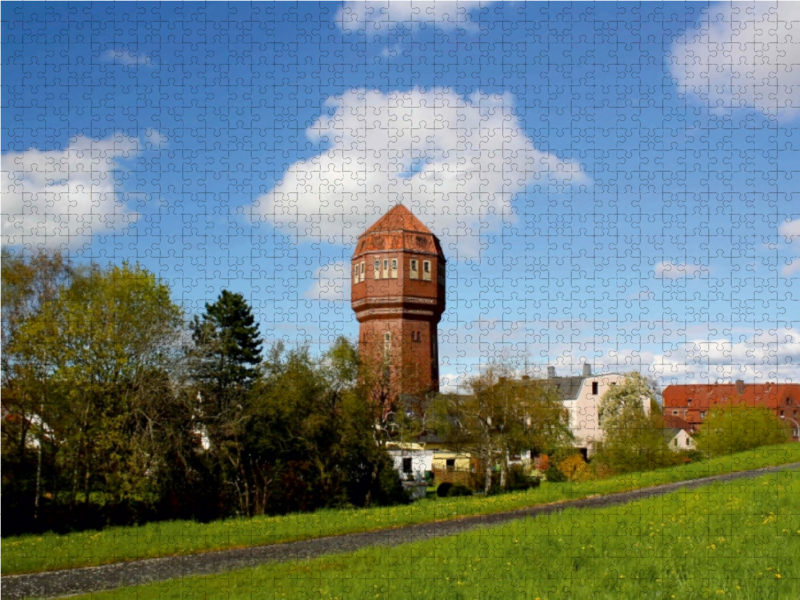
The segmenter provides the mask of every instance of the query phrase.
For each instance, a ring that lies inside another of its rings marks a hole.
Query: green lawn
[[[573,600],[734,598],[758,600],[800,598],[800,472],[788,471],[747,480],[719,483],[605,509],[569,509],[559,514],[522,520],[493,528],[484,528],[464,534],[390,548],[373,547],[353,553],[258,567],[214,576],[193,577],[85,596],[92,599],[219,598],[358,598],[513,599],[569,599]]]
[[[452,519],[470,515],[494,513],[523,507],[629,490],[659,484],[693,479],[717,474],[796,462],[800,462],[800,443],[761,448],[731,456],[683,466],[583,483],[545,484],[539,489],[499,496],[421,500],[411,505],[388,508],[326,511],[247,519],[232,519],[205,524],[186,521],[153,523],[139,527],[116,527],[97,532],[86,532],[63,535],[53,534],[4,538],[0,547],[2,554],[2,575],[84,566],[89,566],[142,558],[188,554],[220,549],[251,546],[397,527],[410,524]]]

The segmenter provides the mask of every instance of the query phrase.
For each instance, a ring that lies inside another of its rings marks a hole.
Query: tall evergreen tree
[[[257,373],[256,367],[261,361],[262,340],[250,308],[242,294],[223,290],[215,303],[205,305],[205,313],[200,317],[195,316],[192,326],[192,335],[198,360],[194,372],[195,379],[215,395],[224,395],[233,388],[247,388],[255,378]]]

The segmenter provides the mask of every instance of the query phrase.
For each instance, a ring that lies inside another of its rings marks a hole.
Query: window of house
[[[701,411],[700,414],[700,419],[705,418],[706,412],[707,411]]]
[[[597,395],[599,390],[599,383],[597,382],[592,382],[592,393],[593,395]]]
[[[385,278],[389,278],[389,260],[384,258],[383,263],[383,270],[382,277]]]
[[[679,414],[679,411],[677,410],[673,410],[672,413],[675,417],[676,416]]]
[[[454,471],[455,469],[455,459],[446,459],[446,470],[449,471]]]
[[[353,275],[353,282],[357,284],[358,282],[359,284],[359,269],[357,264],[354,268]]]
[[[379,259],[374,261],[373,270],[374,268],[373,277],[375,279],[380,279],[380,263]]]
[[[398,272],[398,263],[397,259],[392,259],[391,262],[391,277],[396,279],[398,275],[397,270]]]
[[[364,281],[365,277],[365,262],[362,261],[360,264],[360,274],[359,279],[360,281]]]
[[[780,417],[783,418],[784,418],[785,414],[784,415],[784,410],[781,410],[780,413]]]
[[[427,281],[431,281],[431,262],[429,261],[423,261],[423,280]]]
[[[417,279],[419,278],[418,267],[418,261],[414,259],[413,259],[411,260],[410,261],[410,278],[413,279]]]
[[[785,403],[788,407],[791,403],[791,399],[787,397],[785,401]]]
[[[388,360],[391,350],[391,332],[384,332],[384,360]]]
[[[409,458],[404,458],[402,459],[402,463],[403,473],[412,473],[413,471],[412,458],[408,457]]]
[[[692,399],[690,398],[688,399],[687,400],[687,406],[691,406],[692,402]]]

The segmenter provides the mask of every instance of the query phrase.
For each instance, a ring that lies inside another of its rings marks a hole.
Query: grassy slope
[[[219,549],[251,546],[395,527],[417,523],[451,519],[469,515],[493,513],[522,507],[621,491],[735,471],[739,471],[800,461],[800,443],[763,448],[727,457],[684,466],[584,483],[545,484],[540,489],[485,498],[481,497],[423,500],[408,506],[354,510],[342,510],[247,519],[233,519],[205,524],[186,522],[153,523],[139,527],[116,527],[97,532],[86,532],[63,535],[24,536],[2,539],[2,575],[111,563],[141,558],[188,554]]]
[[[94,600],[204,597],[231,600],[241,598],[434,598],[438,600],[472,598],[523,598],[588,600],[658,598],[739,598],[746,599],[800,598],[800,472],[790,471],[739,481],[721,483],[610,508],[591,510],[570,509],[558,514],[389,549],[374,547],[351,553],[242,570],[218,576],[188,578],[91,595]]]

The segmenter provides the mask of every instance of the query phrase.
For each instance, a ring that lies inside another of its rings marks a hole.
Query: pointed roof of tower
[[[374,233],[402,230],[429,234],[433,234],[411,211],[402,204],[397,204],[365,231],[363,235]]]

